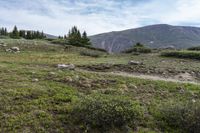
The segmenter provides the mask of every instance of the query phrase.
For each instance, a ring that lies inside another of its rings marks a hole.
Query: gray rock
[[[0,47],[6,47],[7,45],[3,43],[0,43]]]
[[[20,52],[20,49],[17,47],[12,47],[9,49],[4,50],[7,52],[11,52],[16,53]]]
[[[31,81],[33,82],[38,82],[40,80],[36,78]]]
[[[53,72],[49,72],[50,75],[55,75],[57,73]]]
[[[75,65],[73,64],[59,64],[58,63],[57,68],[61,69],[65,69],[74,70],[75,69]]]
[[[16,52],[20,51],[19,47],[11,47],[10,49],[14,52]]]
[[[132,60],[127,63],[130,65],[139,65],[144,64],[138,61],[134,61]]]

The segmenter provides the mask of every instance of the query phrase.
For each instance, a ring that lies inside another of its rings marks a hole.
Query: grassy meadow
[[[200,127],[198,124],[200,121],[196,116],[200,117],[199,111],[200,107],[200,85],[196,84],[168,82],[111,75],[107,74],[94,73],[89,71],[82,71],[78,66],[88,66],[106,64],[110,64],[127,65],[130,60],[142,61],[145,65],[144,70],[155,70],[161,73],[171,70],[175,72],[185,71],[198,73],[200,69],[200,62],[196,60],[169,58],[160,56],[160,53],[153,53],[137,55],[129,54],[108,54],[102,51],[98,51],[86,48],[76,47],[71,46],[67,49],[60,45],[53,44],[47,41],[37,40],[24,40],[0,39],[0,43],[5,44],[7,47],[0,47],[0,132],[50,132],[54,133],[81,132],[101,133],[99,132],[126,133],[130,132],[141,133],[174,132],[196,132]],[[73,64],[78,67],[74,70],[58,69],[56,64]],[[20,53],[13,53],[5,52],[5,49],[14,46],[20,47]]]

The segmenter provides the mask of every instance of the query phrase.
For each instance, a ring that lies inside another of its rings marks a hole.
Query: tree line
[[[69,31],[67,35],[61,36],[58,37],[58,40],[64,41],[66,45],[83,46],[87,46],[91,45],[90,39],[88,37],[86,32],[85,30],[82,34],[80,31],[76,26],[73,26]],[[22,30],[18,30],[17,26],[14,26],[13,30],[10,32],[8,32],[7,28],[4,27],[0,28],[0,35],[8,36],[15,39],[25,38],[26,39],[42,39],[46,38],[45,34],[43,32],[35,31]]]
[[[42,39],[46,38],[45,34],[43,32],[35,31],[34,31],[18,30],[17,26],[14,26],[13,30],[10,32],[7,31],[7,28],[4,27],[0,28],[0,35],[7,36],[9,36],[14,39],[24,38],[27,39]]]
[[[3,27],[1,28],[0,29],[0,35],[8,36],[6,35],[8,35],[7,28]]]
[[[69,30],[68,34],[63,36],[59,36],[58,39],[62,40],[66,40],[66,44],[70,45],[79,46],[87,46],[91,45],[90,39],[88,37],[86,32],[85,30],[82,34],[80,31],[76,26],[74,26]]]

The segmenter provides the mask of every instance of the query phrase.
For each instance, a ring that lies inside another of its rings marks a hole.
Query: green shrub
[[[124,53],[150,53],[153,51],[149,48],[143,47],[134,47],[134,48],[126,50]]]
[[[89,45],[87,45],[83,47],[93,50],[104,52],[108,52],[104,49],[98,48],[93,47]]]
[[[108,130],[115,127],[116,128],[120,128],[124,126],[129,126],[133,128],[137,127],[143,115],[143,110],[140,105],[136,102],[131,101],[130,99],[118,96],[102,95],[91,95],[83,98],[79,100],[79,101],[73,108],[71,114],[73,120],[86,128],[98,129],[99,131]]]
[[[200,46],[196,46],[198,47],[193,47],[187,49],[189,50],[196,51],[200,51]]]
[[[138,44],[134,45],[134,47],[129,49],[123,52],[126,53],[150,53],[153,51],[151,49],[144,46],[143,44],[137,43]]]
[[[200,52],[196,51],[169,51],[167,52],[163,52],[162,51],[161,56],[169,57],[173,57],[182,58],[197,59],[200,60]]]
[[[67,44],[67,40],[65,39],[55,39],[50,42],[56,44],[66,45]]]
[[[171,103],[168,103],[164,105],[161,105],[158,110],[159,113],[156,116],[157,122],[158,120],[158,124],[162,129],[163,130],[172,130],[178,131],[184,133],[198,133],[200,130],[200,102],[192,103],[194,102],[179,103],[181,102],[175,102]]]
[[[82,51],[81,50],[80,55],[84,56],[88,56],[97,58],[101,56],[101,54],[97,52],[93,51]]]

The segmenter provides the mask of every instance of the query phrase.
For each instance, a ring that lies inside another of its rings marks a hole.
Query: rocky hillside
[[[90,38],[94,46],[96,47],[105,49],[110,52],[120,52],[124,50],[128,49],[134,44],[138,42],[139,42],[143,43],[152,48],[159,48],[174,47],[179,49],[180,48],[187,48],[192,46],[196,46],[200,45],[200,28],[195,27],[177,26],[173,26],[164,24],[160,24],[158,25],[154,25],[142,27],[140,28],[132,29],[121,31],[106,33],[101,34],[92,36]]]

